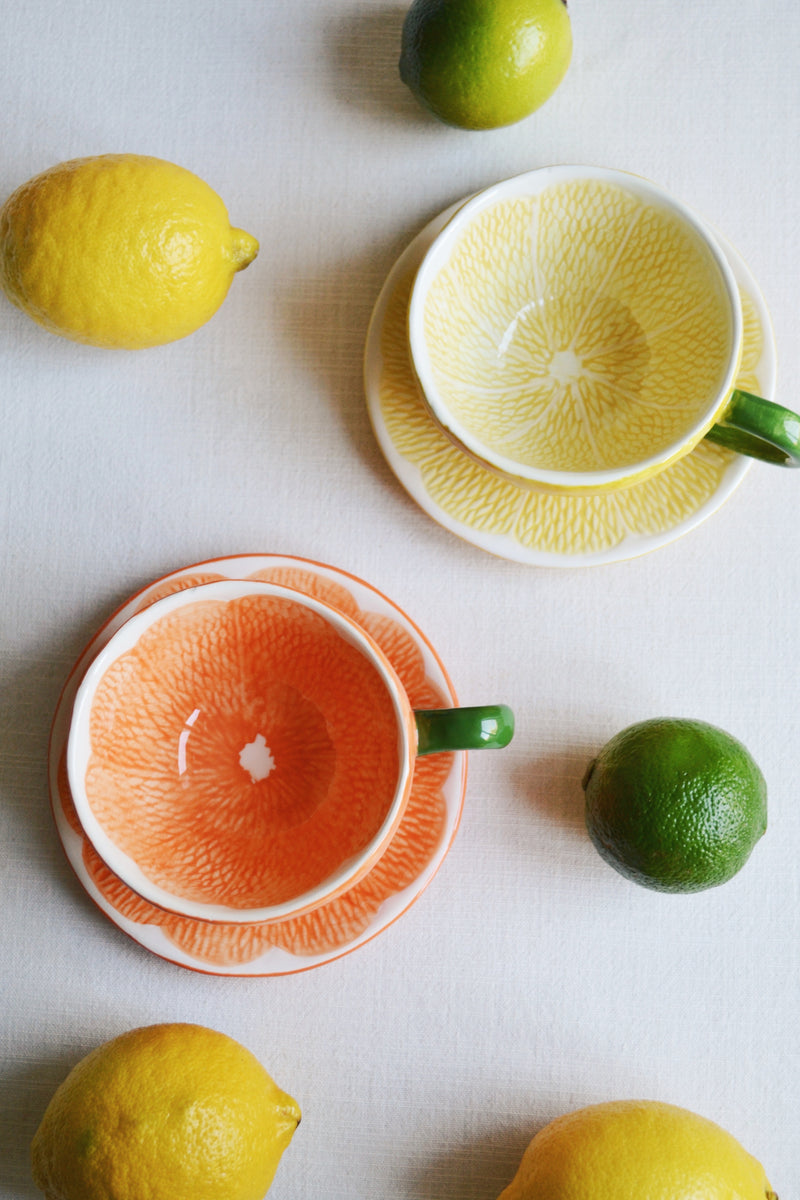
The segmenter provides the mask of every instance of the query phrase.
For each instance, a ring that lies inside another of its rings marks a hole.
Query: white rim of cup
[[[698,215],[660,186],[640,176],[617,169],[592,166],[562,165],[539,168],[502,180],[474,194],[460,206],[431,244],[414,277],[408,309],[407,328],[411,362],[423,399],[435,421],[452,440],[483,465],[510,480],[557,490],[578,491],[621,486],[662,468],[692,449],[712,427],[734,386],[740,358],[743,333],[743,320],[738,287],[731,267],[712,230]],[[450,258],[458,241],[475,216],[503,199],[536,195],[553,184],[581,179],[598,179],[626,189],[644,200],[672,211],[693,229],[708,250],[718,270],[729,304],[731,324],[731,354],[727,369],[714,399],[686,433],[658,454],[625,467],[586,471],[562,471],[531,467],[490,450],[452,415],[443,401],[433,375],[424,329],[425,305],[430,286]]]
[[[140,896],[167,911],[193,919],[234,924],[256,924],[301,916],[349,890],[370,870],[395,832],[404,812],[412,779],[417,744],[412,742],[413,714],[400,679],[376,642],[347,615],[297,589],[288,586],[256,581],[218,580],[169,594],[128,619],[93,660],[76,692],[68,735],[66,762],[70,793],[86,837],[111,871]],[[208,904],[179,898],[151,881],[132,858],[114,843],[91,810],[85,788],[85,776],[91,754],[90,714],[99,683],[113,662],[133,648],[143,633],[163,617],[185,606],[205,600],[229,601],[249,595],[272,595],[289,599],[317,613],[366,656],[381,676],[391,697],[397,719],[401,769],[391,805],[378,831],[364,850],[340,866],[324,883],[282,904],[252,909],[240,909],[218,904]]]

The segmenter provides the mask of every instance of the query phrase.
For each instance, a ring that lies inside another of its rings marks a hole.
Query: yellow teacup
[[[739,292],[727,258],[711,232],[686,207],[653,184],[630,174],[603,168],[562,166],[533,171],[490,187],[463,204],[434,241],[415,278],[409,310],[409,339],[412,361],[426,403],[441,429],[480,463],[516,483],[549,490],[600,491],[638,483],[690,452],[703,437],[748,455],[785,466],[800,466],[800,416],[778,405],[733,388],[742,348],[743,322]]]

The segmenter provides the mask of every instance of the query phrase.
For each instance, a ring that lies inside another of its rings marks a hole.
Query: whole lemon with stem
[[[760,1163],[731,1135],[715,1123],[684,1108],[656,1101],[628,1100],[595,1104],[558,1117],[537,1133],[525,1151],[516,1175],[498,1200],[778,1200]]]
[[[0,284],[10,300],[46,329],[76,341],[108,348],[138,349],[167,343],[188,335],[209,320],[223,302],[235,273],[247,266],[259,252],[256,238],[230,224],[225,206],[214,190],[194,173],[159,158],[130,154],[110,154],[65,161],[30,179],[14,191],[0,211]]]
[[[49,1200],[232,1200],[262,1200],[302,1115],[296,1102],[278,1087],[251,1051],[226,1035],[199,1025],[170,1022],[131,1030],[93,1050],[73,1068],[51,1099],[31,1146],[32,1178]]]
[[[558,89],[571,60],[573,41],[566,0],[414,0],[404,19],[399,67],[402,80],[422,104],[447,124],[473,130],[491,129],[516,123],[539,108]]]

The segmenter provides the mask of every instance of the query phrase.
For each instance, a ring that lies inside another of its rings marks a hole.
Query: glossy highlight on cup
[[[122,627],[92,664],[76,696],[67,754],[70,785],[80,820],[98,853],[125,883],[152,903],[197,919],[250,922],[276,920],[309,911],[351,887],[370,870],[398,828],[411,789],[419,725],[394,669],[376,643],[344,613],[289,588],[265,583],[226,581],[191,588],[156,602]]]

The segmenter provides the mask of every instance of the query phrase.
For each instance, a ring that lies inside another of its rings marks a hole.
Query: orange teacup
[[[220,580],[169,595],[126,621],[92,663],[76,695],[67,752],[70,787],[84,831],[108,866],[131,888],[160,907],[198,919],[251,923],[296,917],[348,890],[371,869],[394,835],[407,803],[416,754],[507,744],[513,733],[513,716],[504,705],[414,712],[399,678],[376,642],[348,616],[311,596],[276,584]]]

